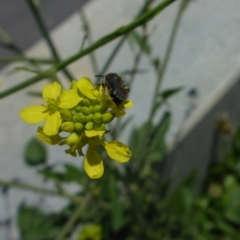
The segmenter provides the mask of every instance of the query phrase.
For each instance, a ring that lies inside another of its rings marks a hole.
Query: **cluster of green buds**
[[[62,122],[61,126],[61,130],[67,132],[75,132],[75,131],[79,133],[83,132],[85,130],[105,130],[106,128],[106,124],[107,124],[113,120],[115,116],[115,114],[111,112],[106,112],[107,110],[107,105],[102,103],[99,104],[98,102],[92,101],[87,98],[84,98],[79,104],[69,111],[65,112],[61,114],[64,121]]]
[[[103,162],[96,150],[100,144],[104,147],[109,157],[119,162],[125,162],[129,160],[131,156],[131,152],[126,145],[118,141],[104,141],[104,135],[108,133],[106,124],[110,122],[116,117],[122,117],[125,113],[125,108],[132,107],[132,102],[127,100],[117,106],[102,85],[94,87],[90,79],[85,77],[77,81],[73,81],[70,90],[62,89],[59,83],[55,82],[51,84],[46,85],[43,89],[42,95],[47,104],[39,106],[32,106],[24,108],[20,113],[20,117],[25,121],[29,123],[37,123],[45,121],[44,126],[38,127],[37,136],[41,141],[51,145],[68,145],[70,149],[64,150],[67,154],[84,156],[82,149],[85,145],[89,146],[84,159],[84,167],[88,175],[92,178],[97,178],[101,177],[104,171]]]

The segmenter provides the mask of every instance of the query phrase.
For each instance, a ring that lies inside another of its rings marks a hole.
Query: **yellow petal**
[[[44,124],[43,131],[44,133],[49,136],[58,134],[59,128],[61,124],[62,120],[60,116],[60,114],[57,110],[56,112],[48,116],[47,115],[45,126]]]
[[[84,168],[89,177],[93,179],[99,178],[103,175],[104,171],[103,161],[102,160],[100,156],[95,150],[96,149],[89,148],[87,152],[87,154],[84,160]]]
[[[75,106],[84,98],[82,97],[80,97],[78,93],[78,91],[75,87],[75,89],[72,89],[61,94],[60,99],[59,107],[67,109],[73,108]]]
[[[125,162],[129,161],[129,158],[130,160],[132,154],[128,147],[124,144],[118,141],[112,141],[108,142],[104,142],[104,146],[107,152],[108,156],[114,160],[115,160],[122,163]]]
[[[32,124],[37,123],[44,121],[47,116],[48,116],[48,112],[44,112],[46,109],[46,107],[42,106],[30,106],[25,108],[20,112],[20,116],[22,119],[28,123]]]
[[[42,96],[45,101],[48,101],[48,99],[53,99],[57,100],[57,99],[60,95],[61,91],[61,87],[59,83],[55,82],[51,83],[53,84],[49,84],[44,87],[42,92]]]
[[[133,102],[129,100],[127,100],[122,103],[124,107],[125,108],[129,108],[133,107]]]
[[[60,137],[59,134],[54,135],[50,136],[47,136],[45,133],[44,135],[43,128],[44,127],[39,127],[36,134],[39,139],[45,143],[52,145],[55,145],[61,142],[64,138]]]
[[[78,88],[82,94],[86,96],[87,98],[91,99],[95,99],[97,98],[93,95],[94,87],[90,79],[86,77],[82,78],[77,82],[77,84]]]
[[[105,131],[106,130],[98,130],[100,131],[92,130],[86,130],[85,133],[86,136],[89,137],[89,138],[98,136],[101,137],[104,135]]]

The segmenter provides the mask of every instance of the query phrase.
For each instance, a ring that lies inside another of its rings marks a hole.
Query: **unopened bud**
[[[80,113],[78,113],[77,116],[77,121],[80,122],[86,122],[86,116],[84,114]]]
[[[70,111],[66,109],[61,109],[60,113],[63,120],[72,120],[72,115]]]
[[[77,143],[77,142],[79,138],[78,134],[75,132],[74,132],[70,134],[66,140],[66,143],[71,146]]]
[[[71,110],[71,113],[73,117],[76,113],[76,110]]]
[[[82,113],[86,115],[89,115],[91,112],[91,110],[87,107],[82,107]]]
[[[105,130],[106,128],[105,124],[103,123],[94,123],[94,130]]]
[[[97,105],[93,106],[92,112],[95,113],[100,112],[102,108],[101,107],[100,105]]]
[[[76,131],[81,132],[82,132],[83,128],[84,128],[82,123],[78,122],[74,124],[74,127]]]
[[[85,129],[88,130],[92,130],[94,125],[93,122],[89,122],[85,125]]]
[[[93,117],[93,121],[96,123],[101,123],[102,119],[102,114],[100,113],[94,113]]]
[[[85,115],[86,121],[87,122],[91,122],[93,118],[93,116],[94,115],[90,114],[86,116]]]
[[[110,122],[114,119],[115,115],[111,112],[107,112],[107,113],[102,114],[102,122],[106,124]]]
[[[81,112],[81,106],[76,106],[75,108],[76,112]]]
[[[65,132],[73,132],[74,130],[74,123],[69,121],[67,122],[63,122],[61,125],[61,130]]]
[[[91,104],[90,100],[86,98],[84,98],[81,102],[83,106],[85,106],[89,107]]]
[[[99,91],[96,89],[93,90],[93,95],[96,97],[100,96],[99,95]]]
[[[107,111],[108,107],[106,103],[105,102],[101,102],[103,103],[100,103],[101,110],[100,111],[101,113],[105,113]]]

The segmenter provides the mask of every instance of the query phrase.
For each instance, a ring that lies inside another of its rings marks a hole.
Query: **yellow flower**
[[[43,99],[47,102],[47,106],[39,106],[27,107],[21,111],[20,116],[29,123],[37,123],[46,120],[45,125],[38,128],[37,133],[37,137],[42,141],[51,145],[68,145],[69,147],[65,152],[75,157],[78,155],[84,156],[82,148],[88,144],[88,148],[84,160],[84,168],[89,177],[94,179],[102,176],[104,172],[104,167],[103,160],[96,150],[100,145],[104,147],[108,156],[112,159],[121,163],[127,162],[131,157],[131,152],[126,145],[118,141],[105,141],[104,136],[110,131],[106,129],[106,125],[116,117],[122,117],[125,113],[124,109],[132,106],[132,102],[128,100],[117,106],[112,100],[104,91],[102,85],[94,87],[89,78],[84,77],[78,81],[73,81],[70,90],[66,90],[62,91],[58,83],[48,84],[43,90]],[[61,137],[61,133],[65,133],[65,137]]]
[[[61,92],[62,90],[60,84],[56,82],[47,85],[43,88],[42,97],[46,101],[47,105],[36,106],[32,106],[24,108],[20,113],[21,118],[28,123],[33,124],[41,122],[45,120],[45,124],[43,128],[43,132],[47,135],[54,135],[58,133],[60,126],[62,122],[61,111],[63,109],[69,109],[73,107],[79,103],[83,98],[78,94],[77,89],[72,89],[67,91]]]

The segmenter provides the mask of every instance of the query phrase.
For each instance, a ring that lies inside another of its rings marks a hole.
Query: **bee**
[[[101,83],[98,85],[100,85],[104,86],[109,93],[110,96],[113,102],[117,105],[119,105],[127,99],[127,96],[130,90],[124,83],[124,82],[120,76],[115,73],[109,73],[106,75],[97,75],[94,77],[102,77],[103,79]]]

